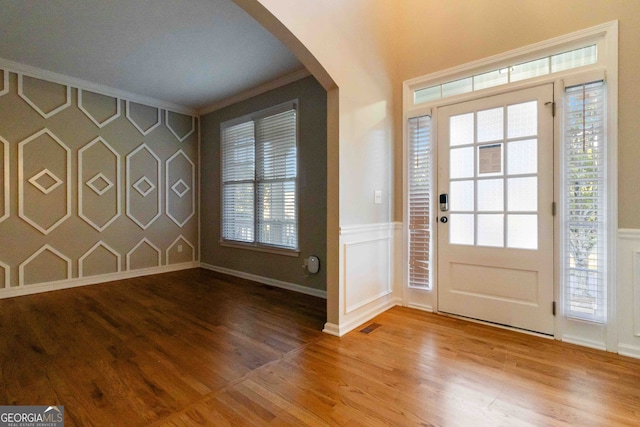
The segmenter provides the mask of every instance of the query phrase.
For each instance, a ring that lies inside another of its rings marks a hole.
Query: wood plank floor
[[[501,426],[535,425],[542,426],[568,425],[593,426],[640,425],[640,360],[634,359],[399,307],[390,310],[371,321],[379,326],[367,334],[355,331],[340,339],[320,333],[325,319],[325,301],[197,269],[16,298],[0,300],[0,405],[65,405],[66,426],[319,425],[371,426],[384,425]]]

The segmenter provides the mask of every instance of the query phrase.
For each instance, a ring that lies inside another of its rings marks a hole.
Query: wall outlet
[[[180,254],[183,250],[183,245],[181,244],[180,243],[177,247],[178,254],[179,252]]]

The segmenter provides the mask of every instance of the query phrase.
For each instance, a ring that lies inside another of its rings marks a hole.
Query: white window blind
[[[606,315],[606,255],[607,251],[606,232],[607,217],[606,208],[606,146],[605,135],[606,98],[604,82],[599,81],[565,88],[565,95],[563,155],[564,161],[564,233],[565,307],[567,316],[599,322],[604,322]]]
[[[431,211],[432,170],[431,129],[431,117],[424,116],[409,119],[408,140],[408,169],[409,177],[408,181],[409,217],[409,286],[418,288],[431,289],[431,249],[432,245],[431,238],[431,225],[430,221]]]
[[[297,160],[296,145],[296,110],[290,110],[282,113],[264,118],[256,121],[257,193],[257,213],[258,239],[260,243],[291,248],[297,248],[297,220],[296,197]]]
[[[279,108],[280,112],[255,118],[248,117],[243,123],[230,126],[223,125],[222,138],[222,238],[226,240],[293,249],[297,249],[298,239],[297,210],[297,125],[296,110],[289,105],[288,109]]]
[[[222,196],[222,212],[223,222],[222,231],[223,239],[245,242],[254,242],[254,194],[255,158],[254,125],[251,121],[222,129],[222,179],[223,183]]]

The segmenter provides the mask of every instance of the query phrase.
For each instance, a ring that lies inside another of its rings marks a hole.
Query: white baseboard
[[[350,317],[348,321],[337,325],[330,323],[326,323],[323,332],[332,335],[340,337],[350,332],[374,318],[380,314],[396,306],[401,305],[401,298],[392,298],[394,299],[384,300],[373,306],[367,310],[360,313],[356,316]]]
[[[594,341],[570,335],[563,335],[562,341],[567,343],[574,344],[590,348],[598,350],[607,351],[606,347],[603,342]]]
[[[11,287],[0,290],[0,299],[8,298],[58,290],[91,285],[132,278],[164,273],[200,267],[199,262],[188,262],[186,263],[173,264],[164,266],[141,269],[109,274],[104,275],[92,276],[74,279],[20,286],[16,287]]]
[[[200,267],[209,270],[237,277],[253,281],[267,285],[292,291],[321,298],[326,299],[327,295],[326,291],[307,287],[291,283],[269,278],[264,277],[244,272],[234,270],[205,263],[200,263]]]
[[[415,303],[410,303],[406,305],[408,306],[406,307],[422,311],[433,313],[434,311],[432,307],[431,306]]]
[[[339,337],[340,335],[340,330],[339,326],[333,323],[326,322],[324,326],[323,332],[329,335],[331,335]]]
[[[619,344],[618,347],[618,354],[634,358],[640,359],[640,347],[636,346],[623,344]]]

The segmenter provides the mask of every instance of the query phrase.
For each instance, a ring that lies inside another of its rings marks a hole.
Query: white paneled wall
[[[382,312],[401,303],[399,281],[395,279],[398,273],[394,267],[394,257],[398,250],[397,246],[400,229],[395,223],[383,223],[340,227],[340,266],[339,325],[326,323],[325,332],[340,336],[360,326]]]
[[[617,315],[618,337],[618,353],[633,357],[640,358],[640,230],[632,229],[620,229],[618,233],[617,262],[618,279],[617,288]]]

